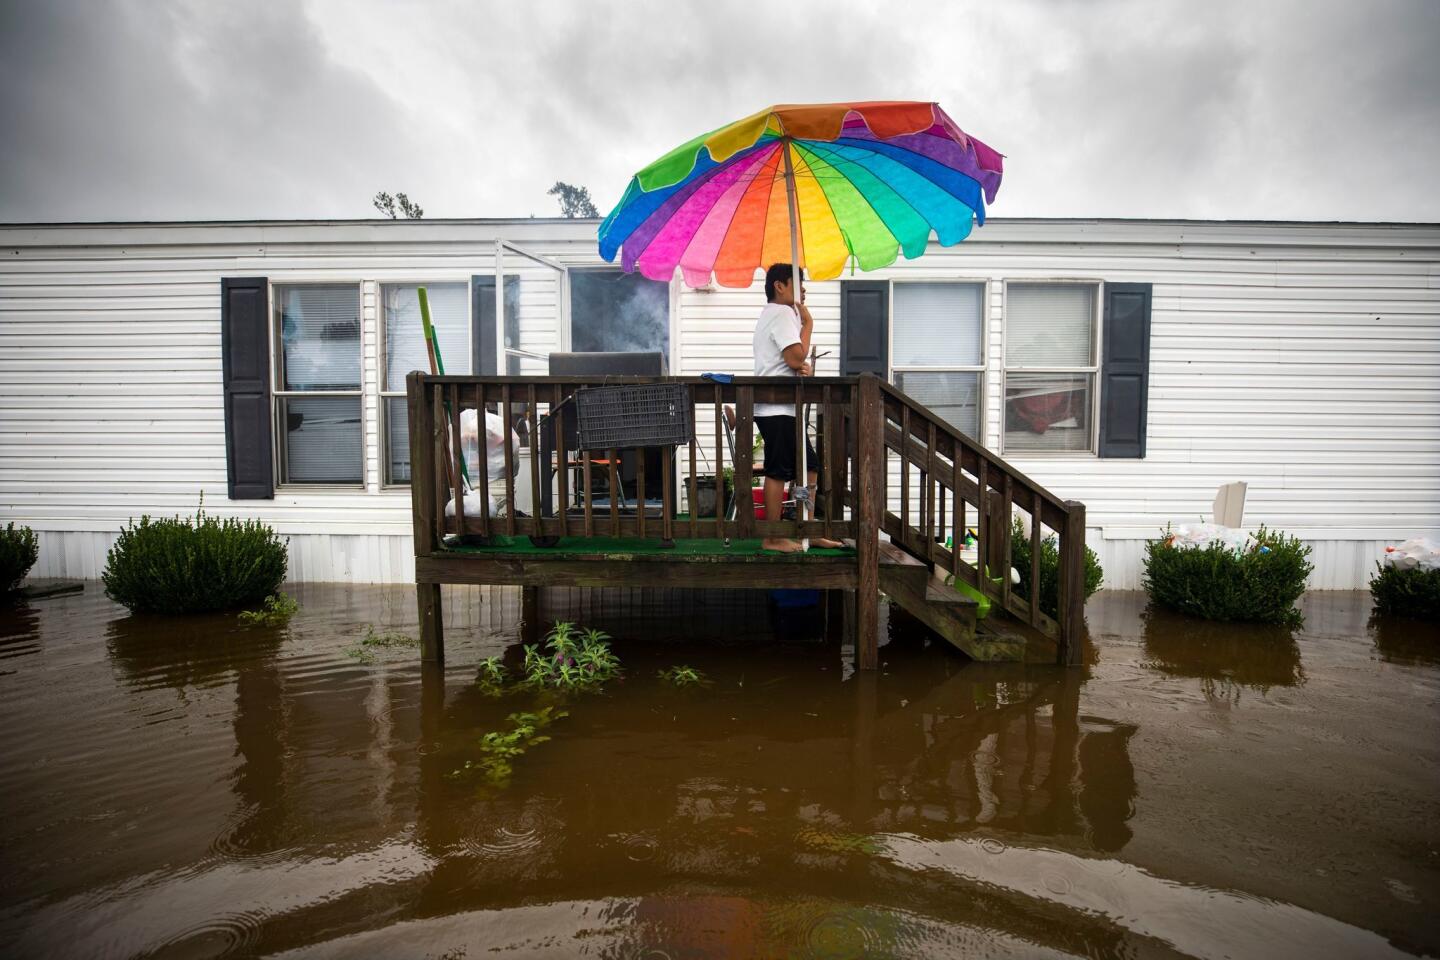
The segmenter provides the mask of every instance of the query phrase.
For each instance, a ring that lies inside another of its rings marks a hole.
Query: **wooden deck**
[[[440,584],[594,587],[807,588],[841,591],[860,669],[878,666],[878,605],[881,591],[970,657],[981,660],[1037,659],[1078,664],[1083,606],[1084,505],[1060,500],[893,387],[875,378],[737,378],[728,385],[692,378],[435,377],[413,372],[407,380],[417,581],[423,657],[443,661]],[[687,445],[659,450],[646,477],[646,456],[630,453],[633,478],[621,476],[621,451],[567,451],[568,398],[587,386],[659,383],[686,385],[696,437]],[[817,426],[817,520],[765,522],[756,518],[747,496],[757,469],[752,454],[755,402],[793,404],[799,418],[807,408]],[[502,478],[490,478],[482,455],[468,483],[515,507],[492,517],[486,495],[471,500],[478,510],[465,510],[460,414],[465,409],[491,411],[529,436],[529,504],[516,503],[516,462],[508,449]],[[1017,597],[1007,577],[982,577],[979,566],[1008,571],[1012,520],[1016,516],[1027,521],[1036,566],[1047,531],[1059,536],[1061,599],[1058,619],[1042,613],[1039,596]],[[781,555],[759,549],[763,536],[822,537],[846,541],[847,549]],[[705,513],[698,491],[729,469],[742,496],[735,512],[721,495]],[[990,597],[995,624],[978,623],[975,604],[940,579],[950,574]],[[967,528],[976,532],[975,563],[967,562],[961,548]],[[886,490],[890,476],[899,473],[898,498]],[[733,416],[735,437],[726,437],[727,407]],[[621,503],[654,503],[649,509],[623,509]]]

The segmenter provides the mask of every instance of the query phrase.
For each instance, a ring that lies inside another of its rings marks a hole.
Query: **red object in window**
[[[1080,422],[1084,399],[1084,390],[1062,390],[1009,400],[1010,412],[1020,425],[1031,432],[1042,435],[1054,424],[1073,418]]]

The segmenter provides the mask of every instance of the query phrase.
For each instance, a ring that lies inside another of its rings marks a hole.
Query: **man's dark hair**
[[[775,283],[780,282],[792,282],[794,271],[791,263],[775,263],[768,268],[765,279],[765,291],[767,302],[775,302]],[[801,277],[803,281],[804,271],[801,270]]]

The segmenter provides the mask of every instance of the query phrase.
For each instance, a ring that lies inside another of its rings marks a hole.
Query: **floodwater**
[[[972,664],[892,616],[879,674],[856,675],[822,619],[803,612],[773,618],[760,595],[553,591],[542,598],[542,619],[566,618],[611,631],[627,675],[601,692],[541,703],[529,692],[492,696],[474,683],[480,658],[497,654],[518,665],[520,601],[514,590],[446,588],[449,666],[441,678],[406,647],[356,648],[366,629],[415,631],[412,589],[292,586],[303,607],[287,628],[241,627],[231,615],[180,620],[128,617],[92,584],[83,595],[38,600],[0,613],[0,939],[7,957],[691,957],[1012,956],[1381,957],[1440,951],[1440,655],[1433,626],[1366,623],[1368,596],[1348,593],[1307,595],[1303,631],[1223,627],[1145,616],[1141,595],[1100,593],[1087,609],[1093,641],[1084,670]],[[514,712],[553,709],[545,740],[514,759],[509,785],[449,779]],[[702,670],[709,684],[676,690],[656,674],[680,663]]]

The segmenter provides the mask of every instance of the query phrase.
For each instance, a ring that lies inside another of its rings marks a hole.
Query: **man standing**
[[[792,264],[776,263],[767,270],[765,281],[766,305],[759,317],[753,339],[755,376],[813,376],[814,372],[807,360],[813,331],[813,318],[805,305],[803,280],[797,282]],[[798,474],[795,409],[789,404],[756,403],[754,407],[755,423],[762,436],[765,450],[764,496],[767,520],[778,521],[781,517],[786,485],[795,481]],[[788,553],[801,551],[804,547],[798,540],[768,537],[762,541],[762,549]],[[816,481],[816,453],[806,436],[807,484],[813,490]],[[812,538],[811,545],[821,547],[842,547],[840,542]]]

